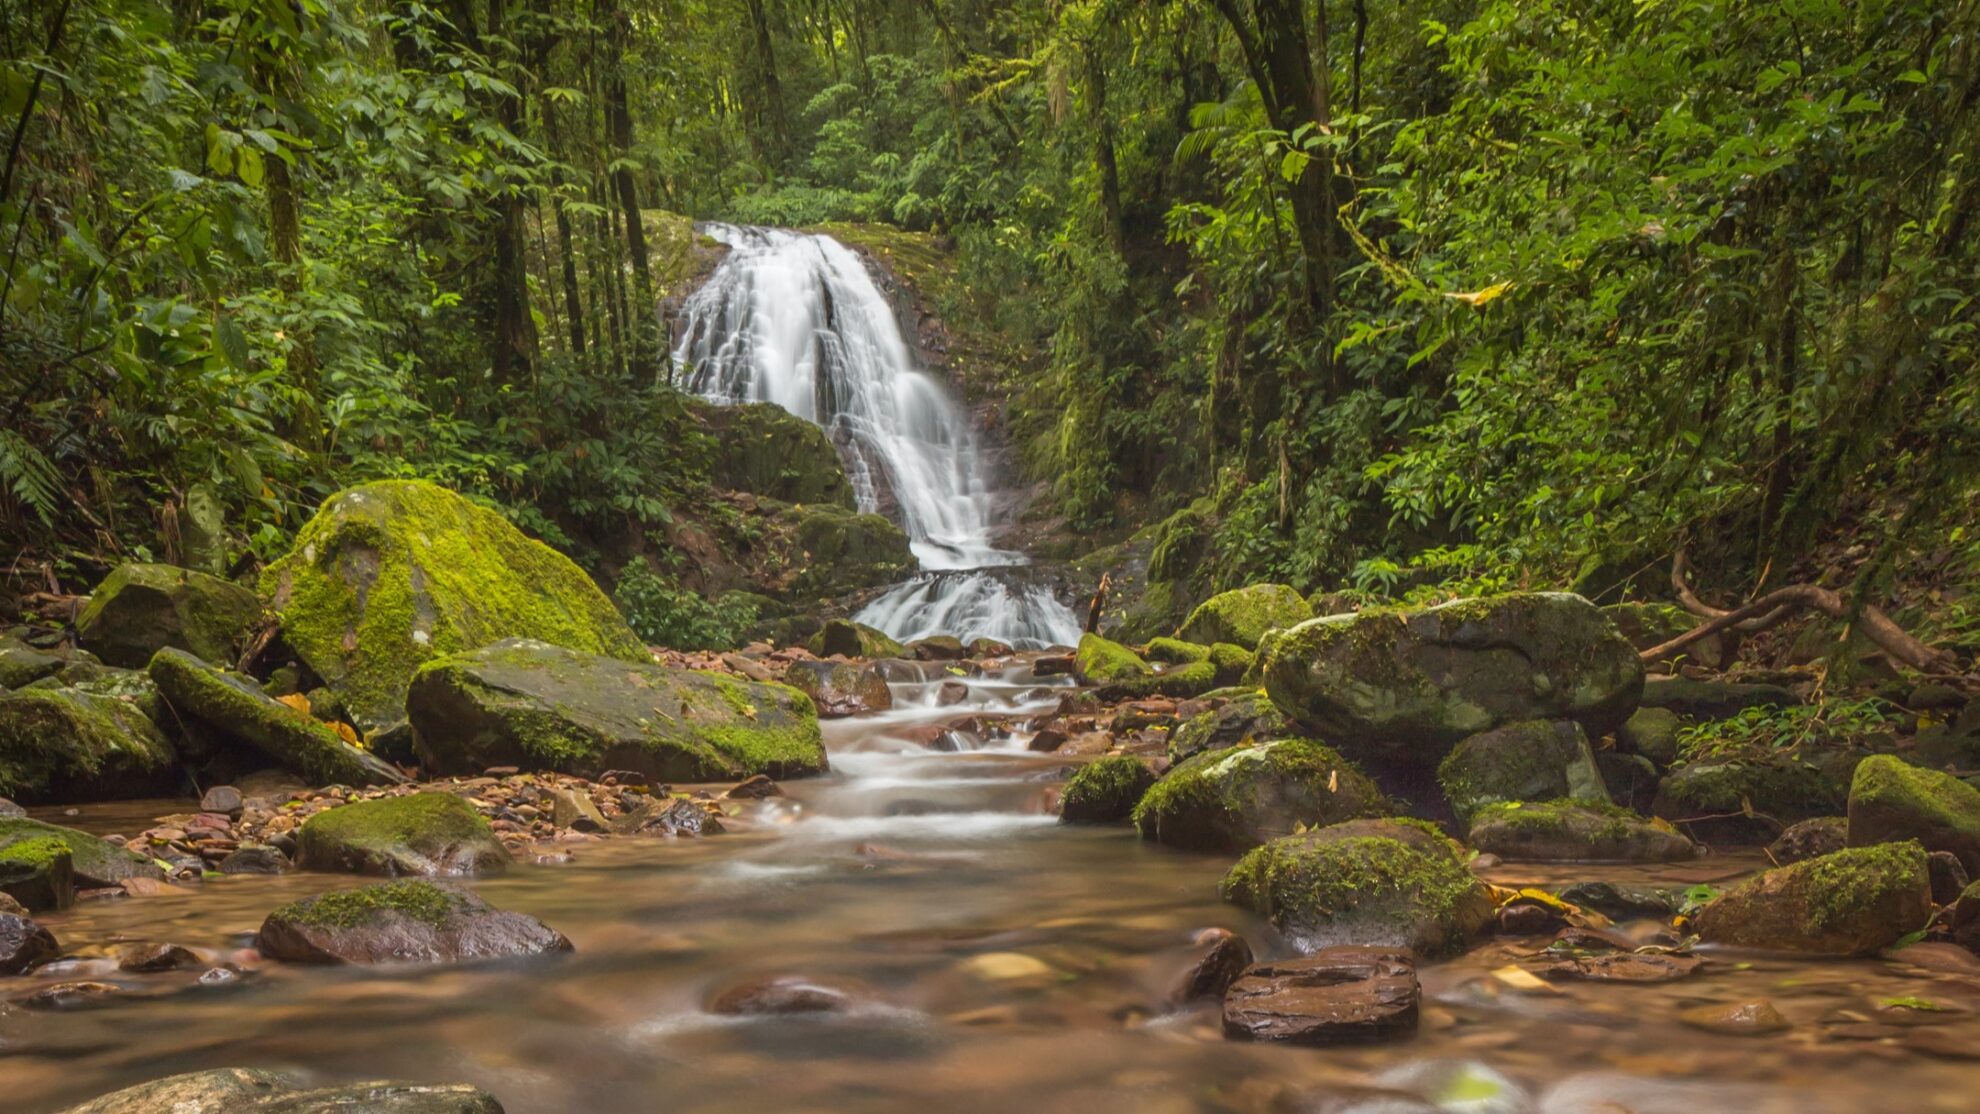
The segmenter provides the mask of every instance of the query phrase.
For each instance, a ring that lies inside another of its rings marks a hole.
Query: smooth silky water
[[[914,728],[968,714],[1018,713],[1050,707],[1050,693],[1015,675],[975,679],[964,705],[936,709],[930,685],[900,685],[897,711],[826,724],[834,774],[786,784],[789,797],[751,804],[745,832],[694,840],[629,839],[570,844],[562,865],[523,864],[472,885],[495,905],[541,916],[575,942],[573,956],[524,964],[348,969],[258,965],[243,947],[268,909],[297,896],[359,881],[318,874],[219,878],[185,894],[91,902],[42,920],[81,957],[9,988],[73,977],[123,982],[140,992],[99,1008],[45,1013],[0,1006],[0,1110],[43,1111],[156,1076],[208,1067],[257,1065],[330,1080],[388,1077],[472,1082],[497,1095],[512,1114],[677,1111],[1326,1111],[1326,1098],[1385,1083],[1446,1093],[1451,1111],[1656,1112],[1962,1111],[1976,1109],[1976,1068],[1910,1054],[1888,1040],[1835,1040],[1884,999],[1914,995],[1963,1012],[1980,1006],[1980,982],[1893,964],[1727,956],[1687,981],[1656,987],[1565,985],[1556,993],[1519,992],[1490,974],[1520,958],[1514,942],[1493,943],[1456,962],[1426,967],[1422,1032],[1397,1044],[1320,1050],[1226,1041],[1212,1005],[1172,1014],[1160,1004],[1194,930],[1219,925],[1242,932],[1263,957],[1286,954],[1269,928],[1216,897],[1227,860],[1142,845],[1127,828],[1077,829],[1054,823],[1046,799],[1067,759],[1024,752],[1021,734],[986,749],[940,754],[902,740]],[[870,1004],[845,1015],[737,1020],[703,1013],[708,995],[739,980],[779,973],[864,987]],[[176,941],[252,971],[235,987],[197,988],[180,976],[123,976],[95,956],[122,941]],[[1683,1028],[1673,1018],[1682,1006],[1767,997],[1797,1026],[1787,1035],[1741,1040]],[[1603,878],[1675,884],[1738,875],[1759,861],[1721,856],[1679,869],[1559,868],[1496,871],[1502,882]],[[122,832],[187,801],[42,810],[49,819]],[[1980,1044],[1980,1025],[1966,1012],[1926,1018]],[[1495,1105],[1490,1072],[1505,1077],[1529,1098]]]

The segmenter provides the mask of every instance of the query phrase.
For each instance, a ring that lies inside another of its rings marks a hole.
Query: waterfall
[[[888,302],[857,255],[833,238],[784,230],[711,224],[703,230],[731,250],[683,308],[684,327],[672,357],[677,379],[689,390],[718,403],[767,401],[823,427],[838,446],[861,511],[895,512],[925,573],[882,594],[854,617],[900,639],[947,633],[963,639],[989,637],[1024,647],[1077,641],[1080,627],[1072,612],[1041,584],[1015,584],[1007,572],[1028,562],[1024,555],[992,544],[994,491],[984,448],[958,401],[918,365]]]

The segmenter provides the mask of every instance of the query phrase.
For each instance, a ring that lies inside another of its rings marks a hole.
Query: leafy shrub
[[[618,580],[616,599],[629,624],[647,643],[682,650],[727,650],[740,646],[745,631],[757,620],[757,605],[745,594],[729,593],[712,600],[687,589],[642,562],[629,565]]]

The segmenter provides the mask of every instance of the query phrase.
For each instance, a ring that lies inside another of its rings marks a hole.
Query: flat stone
[[[1647,984],[1675,981],[1696,973],[1703,961],[1693,957],[1652,953],[1617,952],[1598,956],[1564,958],[1536,970],[1539,976],[1552,981],[1584,981]]]
[[[201,798],[200,811],[238,817],[244,806],[244,797],[240,790],[230,785],[217,785],[209,788]]]
[[[1324,949],[1304,958],[1253,965],[1232,984],[1224,999],[1224,1026],[1226,1035],[1316,1045],[1330,1045],[1384,1040],[1414,1032],[1418,1023],[1420,991],[1412,957],[1405,951],[1372,947],[1346,946]]]
[[[588,793],[565,789],[553,789],[548,792],[552,803],[553,824],[560,828],[570,828],[581,831],[602,832],[610,830],[609,824]]]
[[[569,940],[534,917],[495,909],[467,890],[424,882],[401,880],[306,898],[271,911],[257,934],[255,945],[267,957],[288,962],[328,964],[430,963],[522,957],[572,951]]]

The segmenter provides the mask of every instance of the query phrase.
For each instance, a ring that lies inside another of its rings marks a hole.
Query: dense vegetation
[[[701,454],[667,378],[655,303],[693,252],[676,214],[802,226],[842,220],[937,232],[954,248],[939,310],[1020,354],[989,381],[1055,511],[1087,533],[1156,524],[1157,556],[1201,590],[1259,579],[1397,595],[1429,584],[1579,583],[1593,592],[1660,569],[1688,537],[1729,587],[1782,582],[1817,542],[1850,541],[1844,575],[1878,582],[1915,565],[1971,575],[1980,353],[1980,3],[1924,0],[1444,0],[1173,0],[492,0],[488,2],[28,0],[5,6],[0,353],[0,532],[10,567],[33,586],[128,555],[180,553],[195,525],[223,518],[237,550],[269,556],[325,493],[358,478],[429,476],[493,502],[553,542],[655,528],[696,495]],[[1970,639],[1980,616],[1957,608],[1947,623]]]

